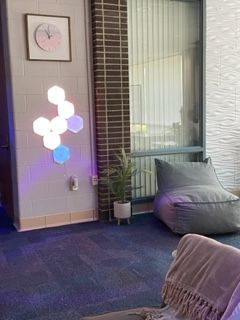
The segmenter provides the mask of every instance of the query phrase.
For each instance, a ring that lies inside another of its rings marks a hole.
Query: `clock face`
[[[42,49],[48,52],[52,52],[54,51],[60,46],[62,38],[62,35],[60,31],[55,25],[47,23],[43,23],[38,26],[35,31],[35,39],[38,46]]]

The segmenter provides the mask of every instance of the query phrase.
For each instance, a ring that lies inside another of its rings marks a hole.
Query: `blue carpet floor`
[[[0,206],[0,235],[11,233],[11,232],[16,231],[15,227],[13,226],[11,221],[9,217],[5,214],[4,210],[1,206],[1,203]]]
[[[95,222],[27,232],[17,233],[11,225],[6,226],[6,222],[0,213],[0,320],[80,320],[82,316],[107,311],[147,305],[160,305],[160,292],[166,272],[171,262],[171,253],[176,247],[180,237],[172,233],[160,222],[150,214],[135,217],[132,224],[120,226],[106,222]],[[232,234],[224,236],[214,237],[223,242],[240,248],[240,234]]]

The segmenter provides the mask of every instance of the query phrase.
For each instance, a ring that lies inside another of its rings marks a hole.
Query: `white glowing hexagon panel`
[[[79,115],[75,115],[71,117],[70,117],[67,121],[68,130],[74,133],[78,133],[79,131],[83,129],[83,121],[82,117],[78,116]]]
[[[66,100],[64,101],[58,105],[58,114],[59,116],[64,118],[67,119],[73,116],[75,111],[74,109],[74,105],[70,102]]]
[[[62,134],[67,131],[68,127],[67,122],[67,120],[59,116],[56,117],[51,120],[51,129],[54,133],[61,134]]]
[[[62,144],[57,147],[57,148],[53,150],[53,158],[56,163],[62,164],[68,160],[70,159],[70,149],[66,146]]]
[[[45,135],[44,134],[43,141],[43,145],[47,148],[51,150],[53,150],[59,146],[61,144],[61,140],[60,135],[53,132],[50,132]]]
[[[50,121],[47,119],[43,117],[38,117],[33,123],[33,129],[34,133],[39,134],[37,135],[43,136],[50,132]]]
[[[61,103],[65,100],[65,90],[58,86],[52,86],[48,91],[48,100],[49,102],[54,104],[57,105]]]

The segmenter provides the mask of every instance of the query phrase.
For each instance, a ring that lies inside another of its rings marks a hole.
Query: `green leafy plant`
[[[117,199],[120,203],[124,203],[128,202],[127,197],[131,189],[132,191],[131,183],[130,179],[136,175],[141,172],[136,168],[136,165],[131,159],[130,155],[127,155],[124,149],[125,148],[121,148],[119,154],[115,154],[117,161],[118,159],[118,164],[114,165],[110,165],[108,168],[103,171],[103,178],[99,181],[101,181],[108,186],[112,193]]]

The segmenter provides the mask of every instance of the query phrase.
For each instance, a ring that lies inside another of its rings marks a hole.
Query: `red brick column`
[[[127,24],[127,0],[91,0],[92,18],[93,52],[94,74],[95,100],[97,157],[98,174],[101,179],[102,172],[109,164],[113,163],[113,156],[121,147],[125,148],[126,152],[130,152],[130,126],[129,101],[128,53]],[[100,182],[98,188],[100,218],[105,218],[108,214],[112,206],[113,199],[108,189],[104,186]]]

